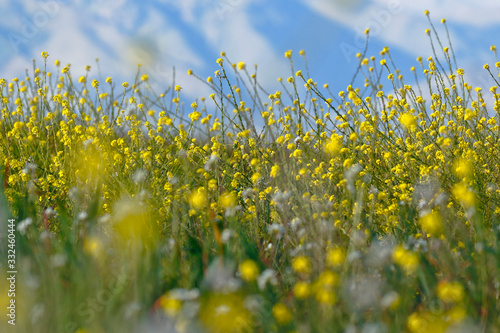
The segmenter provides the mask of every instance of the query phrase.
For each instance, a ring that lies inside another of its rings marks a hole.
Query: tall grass
[[[443,47],[439,39],[430,39],[435,53],[425,61],[419,58],[419,69],[411,68],[414,79],[406,79],[395,65],[388,48],[383,48],[380,59],[359,54],[360,72],[366,78],[364,88],[349,87],[335,94],[296,68],[291,50],[284,53],[291,63],[291,76],[281,81],[282,91],[267,93],[244,63],[233,63],[222,53],[215,76],[203,80],[214,93],[187,106],[182,100],[182,87],[174,86],[161,93],[152,90],[140,69],[133,83],[117,84],[111,77],[101,83],[88,74],[77,79],[56,60],[55,71],[49,72],[48,54],[44,51],[42,68],[37,67],[23,79],[0,80],[1,117],[2,231],[8,218],[16,219],[18,331],[27,332],[354,332],[493,332],[500,329],[499,124],[500,96],[495,85],[487,93],[466,83],[464,71],[456,66],[452,46]],[[485,67],[497,85],[500,64],[493,46],[496,65]],[[0,301],[4,310],[7,303],[7,283],[2,279]],[[1,267],[6,272],[7,256],[2,244]],[[405,83],[415,79],[414,87]]]

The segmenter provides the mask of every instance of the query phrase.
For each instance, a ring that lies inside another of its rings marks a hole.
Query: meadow
[[[224,52],[214,63],[214,75],[204,79],[189,71],[191,76],[205,82],[214,92],[195,101],[183,101],[182,87],[174,84],[162,92],[154,91],[140,66],[133,82],[116,82],[111,76],[98,82],[90,65],[85,76],[72,77],[70,65],[63,65],[44,51],[24,78],[0,79],[0,116],[1,234],[6,235],[8,219],[15,220],[15,243],[2,239],[0,262],[3,277],[8,270],[8,245],[15,245],[16,291],[16,326],[9,325],[4,314],[9,303],[9,280],[0,279],[1,331],[81,333],[118,332],[492,332],[500,331],[500,96],[498,92],[500,69],[495,46],[491,46],[493,64],[483,66],[491,79],[491,88],[485,92],[466,83],[467,74],[458,66],[450,39],[441,39],[430,20],[430,29],[426,31],[435,53],[419,59],[409,71],[398,69],[388,47],[375,56],[358,53],[359,75],[365,76],[363,87],[347,86],[344,91],[332,92],[327,84],[321,86],[309,75],[305,52],[284,52],[290,63],[289,77],[279,79],[280,91],[266,92],[259,83],[257,69],[242,62],[232,62]]]

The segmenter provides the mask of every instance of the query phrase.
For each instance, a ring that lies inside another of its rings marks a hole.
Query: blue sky
[[[218,67],[216,60],[223,50],[233,62],[245,61],[249,67],[258,64],[258,74],[261,84],[271,92],[278,89],[277,78],[291,76],[289,62],[283,55],[287,49],[293,50],[296,69],[304,68],[298,53],[303,48],[306,52],[311,76],[320,84],[327,83],[336,91],[344,89],[350,82],[356,67],[354,53],[363,49],[360,37],[366,27],[372,28],[368,55],[377,55],[384,46],[389,46],[399,68],[408,75],[410,67],[416,65],[416,57],[421,55],[425,59],[432,54],[428,38],[423,31],[430,26],[423,10],[430,10],[432,19],[442,38],[447,40],[440,20],[446,18],[459,65],[466,70],[466,80],[474,86],[488,88],[493,84],[481,66],[495,61],[489,45],[499,44],[500,34],[500,0],[469,1],[461,0],[263,0],[160,0],[154,1],[110,0],[74,0],[18,1],[0,0],[0,76],[9,80],[15,77],[24,77],[25,69],[32,68],[33,57],[41,64],[40,51],[48,51],[50,64],[57,58],[64,64],[71,63],[73,76],[83,74],[85,65],[92,65],[92,75],[98,76],[94,58],[99,58],[101,76],[112,76],[117,81],[133,81],[139,61],[143,64],[143,70],[161,90],[171,83],[175,65],[176,83],[183,87],[182,93],[187,102],[210,93],[207,87],[185,74],[190,67],[202,78],[212,74]]]

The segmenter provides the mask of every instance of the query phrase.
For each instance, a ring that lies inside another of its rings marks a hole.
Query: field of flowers
[[[305,51],[284,53],[291,66],[291,77],[279,79],[282,89],[270,94],[259,85],[256,72],[243,63],[232,63],[223,52],[214,64],[215,74],[205,79],[189,74],[205,82],[214,92],[194,102],[183,101],[182,88],[174,84],[163,92],[153,91],[140,67],[133,83],[95,80],[89,65],[86,76],[72,78],[70,66],[53,59],[45,52],[24,79],[0,80],[0,121],[1,225],[3,234],[9,218],[16,221],[17,286],[16,291],[17,326],[9,327],[3,313],[8,305],[8,279],[0,279],[1,325],[17,332],[353,332],[494,332],[500,329],[500,95],[497,91],[500,69],[495,46],[491,47],[495,64],[483,68],[491,76],[492,88],[486,92],[465,82],[466,73],[457,65],[450,41],[441,41],[433,28],[426,31],[436,53],[425,59],[419,58],[408,79],[396,66],[387,47],[376,57],[358,53],[359,75],[365,75],[365,86],[332,93],[327,85],[320,86],[308,74]],[[2,241],[0,265],[3,276],[7,269],[7,242]]]

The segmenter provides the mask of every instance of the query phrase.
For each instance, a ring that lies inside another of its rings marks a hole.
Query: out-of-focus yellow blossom
[[[311,263],[309,258],[305,256],[301,256],[294,258],[292,262],[292,268],[293,268],[295,272],[302,274],[309,274],[311,271]]]
[[[259,274],[259,269],[256,263],[252,260],[246,260],[239,264],[239,272],[243,280],[248,281],[248,282],[255,281]]]
[[[324,270],[319,276],[316,282],[317,285],[321,287],[336,287],[339,283],[339,277],[336,273],[329,270]]]
[[[293,290],[295,297],[299,299],[303,299],[307,298],[310,294],[311,290],[311,287],[309,283],[303,281],[299,281],[294,285]]]
[[[411,251],[404,249],[401,245],[397,245],[393,251],[392,257],[393,261],[404,269],[407,273],[411,274],[415,272],[418,267],[419,263],[419,258],[417,254]]]
[[[435,237],[437,237],[441,235],[443,230],[443,223],[442,218],[439,212],[438,212],[434,210],[420,217],[419,221],[422,228],[426,233],[431,235]]]
[[[272,313],[277,322],[281,325],[285,325],[292,321],[292,314],[286,305],[282,303],[278,303],[274,305],[272,309]]]
[[[425,332],[434,333],[444,333],[447,329],[450,324],[446,322],[444,314],[437,312],[423,311],[425,312],[415,312],[410,315],[407,320],[407,327],[410,332],[415,333]]]
[[[473,171],[473,165],[471,160],[467,159],[457,159],[453,165],[453,171],[456,176],[460,178],[463,178],[471,176]]]
[[[117,245],[123,250],[130,245],[128,244],[137,245],[143,248],[154,247],[158,239],[158,232],[156,223],[153,220],[150,214],[150,210],[145,205],[141,205],[138,201],[131,198],[123,198],[115,204],[113,211],[113,228],[116,233],[116,237]],[[133,247],[126,250],[133,250],[137,249]]]
[[[233,293],[224,294],[222,293],[215,293],[217,294],[212,294],[202,300],[199,312],[199,316],[202,324],[208,332],[219,333],[246,332],[252,331],[253,323],[252,315],[245,305],[245,300],[241,295]]]
[[[234,193],[230,192],[226,192],[220,196],[219,201],[220,204],[222,208],[227,209],[225,208],[230,208],[235,206],[237,202],[237,198]]]
[[[461,302],[464,298],[465,291],[461,283],[454,281],[455,282],[443,281],[438,284],[436,291],[437,295],[442,302],[450,303],[454,303]]]
[[[93,236],[90,236],[85,238],[83,244],[83,248],[84,252],[95,257],[95,258],[99,258],[102,254],[103,248],[102,240],[97,237]]]
[[[257,172],[253,174],[251,178],[252,183],[254,183],[254,184],[258,182],[262,177],[260,173],[258,172]]]
[[[182,307],[182,302],[178,299],[171,297],[168,293],[166,294],[161,296],[159,300],[159,304],[165,313],[169,316],[176,316]]]
[[[340,266],[344,263],[346,257],[346,253],[344,249],[339,247],[328,250],[328,251],[326,259],[327,264],[331,267],[335,267]]]
[[[452,193],[457,200],[461,203],[467,208],[474,206],[475,202],[475,194],[468,187],[468,186],[462,183],[459,183],[454,185],[452,189]]]
[[[336,301],[336,297],[335,293],[331,290],[322,288],[319,288],[316,292],[315,297],[318,303],[322,304],[333,305]]]
[[[406,129],[410,130],[414,130],[414,126],[416,125],[415,117],[411,114],[407,113],[403,113],[400,118],[400,122],[404,125]]]
[[[206,207],[208,203],[206,190],[202,187],[201,187],[192,192],[189,197],[189,203],[192,208],[196,210],[200,210]]]
[[[274,178],[276,178],[278,176],[280,168],[279,165],[274,165],[271,169],[270,176]]]

